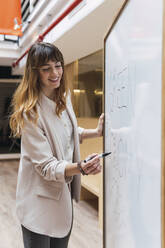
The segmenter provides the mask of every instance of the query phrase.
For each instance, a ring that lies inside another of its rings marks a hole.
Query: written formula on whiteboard
[[[114,67],[110,70],[109,77],[109,84],[107,87],[107,95],[109,96],[110,102],[109,100],[110,106],[110,112],[112,116],[112,121],[114,122],[114,121],[118,123],[120,122],[118,118],[123,119],[124,123],[122,123],[122,127],[124,125],[128,125],[128,121],[130,120],[131,116],[133,113],[133,105],[134,107],[133,101],[135,92],[135,88],[136,82],[135,83],[136,74],[136,70],[135,66],[131,65],[127,65],[125,64],[120,67]],[[113,125],[114,123],[112,123],[112,127]]]

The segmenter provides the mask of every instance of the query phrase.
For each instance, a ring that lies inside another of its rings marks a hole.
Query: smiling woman
[[[87,175],[93,175],[98,174],[101,170],[100,159],[97,153],[88,155],[90,160],[86,162],[80,160],[79,144],[83,139],[102,136],[103,122],[104,115],[101,115],[96,129],[85,129],[78,127],[75,115],[73,110],[69,92],[67,89],[64,74],[64,61],[63,56],[57,47],[49,43],[40,42],[33,45],[29,51],[24,76],[22,81],[15,93],[12,101],[14,109],[10,121],[11,128],[15,137],[21,136],[21,155],[16,196],[17,214],[21,223],[25,248],[51,248],[55,247],[64,248],[68,247],[68,243],[72,228],[73,219],[72,198],[78,201],[80,196],[80,174]],[[33,207],[30,205],[33,201]]]

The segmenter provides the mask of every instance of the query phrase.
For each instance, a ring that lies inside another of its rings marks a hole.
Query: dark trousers
[[[38,234],[33,232],[29,230],[23,226],[22,225],[23,240],[24,244],[24,248],[66,248],[68,247],[68,243],[71,231],[69,233],[66,237],[62,238],[55,238],[44,235]]]

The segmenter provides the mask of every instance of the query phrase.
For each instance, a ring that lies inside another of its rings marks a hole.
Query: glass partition
[[[73,91],[74,97],[74,105],[77,118],[78,117],[97,117],[101,114],[102,110],[102,80],[103,82],[102,67],[103,63],[102,62],[102,50],[101,49],[100,51],[83,58],[78,61],[78,70],[77,81],[75,82]]]
[[[78,121],[78,125],[85,128],[96,128],[99,116],[102,112],[103,81],[103,51],[101,50],[78,60],[66,66],[66,73],[69,86],[72,93],[72,101],[76,116]],[[92,205],[95,206],[98,211],[98,227],[96,227],[100,232],[97,238],[101,248],[102,238],[103,214],[103,188],[102,173],[101,173],[94,176],[90,175],[87,177],[82,177],[81,180],[82,186],[81,199],[90,200],[92,199]],[[101,153],[103,150],[103,141],[102,137],[98,138],[95,138],[83,140],[83,142],[80,146],[81,156],[82,160],[90,154],[95,153]]]

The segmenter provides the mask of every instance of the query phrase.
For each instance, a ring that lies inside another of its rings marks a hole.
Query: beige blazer
[[[28,121],[25,116],[25,125],[22,132],[21,145],[21,156],[18,177],[16,200],[16,209],[17,215],[22,225],[34,232],[47,235],[54,237],[63,237],[67,235],[70,230],[72,222],[72,208],[71,195],[77,201],[79,200],[80,192],[80,175],[77,176],[65,178],[64,173],[68,161],[65,160],[65,154],[63,148],[63,136],[61,135],[63,131],[60,120],[55,113],[55,107],[53,101],[42,95],[38,104],[37,107],[39,118],[37,126]],[[74,112],[71,104],[70,97],[67,98],[67,111],[73,124],[74,136],[74,151],[73,162],[79,161],[80,159],[79,143],[81,139],[81,132],[79,135],[79,130]],[[67,184],[72,181],[71,186],[71,193]]]

